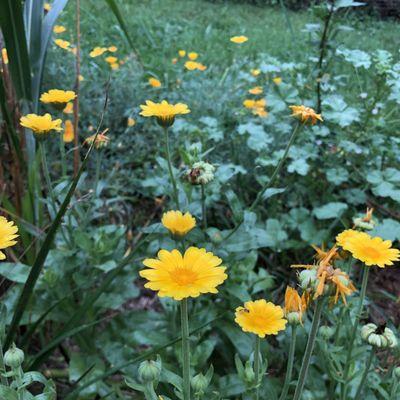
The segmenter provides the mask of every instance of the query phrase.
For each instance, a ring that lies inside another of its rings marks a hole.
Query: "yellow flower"
[[[197,54],[199,53],[193,52],[189,52],[188,55],[189,60],[193,61],[197,59],[199,55]]]
[[[336,241],[337,245],[341,247],[345,250],[349,250],[349,242],[351,238],[358,237],[358,236],[366,238],[370,236],[365,233],[351,229],[347,229],[336,236]]]
[[[400,252],[398,249],[392,248],[392,242],[389,240],[384,240],[379,237],[372,237],[365,233],[349,238],[347,244],[347,249],[351,252],[353,257],[361,261],[368,266],[376,265],[381,268],[388,266],[393,265],[394,261],[400,261]]]
[[[260,107],[261,108],[256,108],[253,110],[253,114],[258,115],[260,117],[264,118],[268,116],[268,113],[265,109]]]
[[[66,114],[72,114],[73,112],[73,104],[74,103],[71,102],[67,103],[63,111]]]
[[[263,92],[263,88],[259,86],[255,86],[257,87],[254,87],[248,90],[249,93],[254,95],[258,95],[262,93]]]
[[[258,76],[261,72],[261,70],[259,69],[251,69],[250,73],[251,71],[251,73],[254,77]]]
[[[8,55],[7,50],[8,49],[4,48],[2,50],[2,56],[3,62],[6,66],[9,62]]]
[[[51,7],[50,3],[46,2],[45,1],[43,8],[44,6],[44,10],[47,12],[48,12],[50,11],[52,7]]]
[[[57,34],[58,34],[62,33],[66,31],[66,28],[64,26],[60,25],[55,25],[53,29],[53,32]]]
[[[241,35],[243,36],[234,36],[230,38],[230,41],[237,44],[241,44],[248,41],[248,37]]]
[[[255,100],[247,99],[243,101],[243,105],[247,108],[251,109],[252,108],[255,106]]]
[[[278,85],[282,83],[282,78],[280,77],[276,77],[272,79],[275,84]]]
[[[119,49],[115,46],[110,46],[109,48],[108,46],[108,51],[113,52],[115,52]]]
[[[9,221],[4,217],[0,215],[0,249],[4,249],[13,246],[18,242],[15,239],[19,236],[16,234],[18,230],[17,226],[15,226],[13,221]],[[4,260],[6,257],[4,253],[0,251],[0,260]]]
[[[157,79],[152,77],[148,79],[149,84],[153,87],[158,88],[156,87],[161,87],[161,82]]]
[[[65,123],[65,127],[63,135],[63,140],[65,143],[69,143],[74,141],[74,128],[72,123],[70,120],[66,120]]]
[[[108,145],[110,139],[106,134],[106,133],[108,129],[107,128],[104,132],[100,133],[99,133],[96,138],[96,134],[90,136],[85,139],[84,144],[88,145],[89,147],[94,141],[94,147],[97,149],[104,147]]]
[[[105,53],[108,49],[104,47],[95,47],[89,54],[90,57],[94,58],[99,56]]]
[[[184,50],[179,50],[178,53],[180,57],[185,57],[186,53],[186,51]]]
[[[111,63],[110,65],[111,69],[115,70],[119,69],[119,64],[117,63]]]
[[[267,303],[264,299],[246,302],[243,307],[236,308],[235,315],[235,322],[241,327],[244,332],[248,332],[256,334],[261,338],[263,338],[267,335],[277,335],[279,331],[284,330],[287,322],[284,318],[284,313],[281,307],[277,306],[270,302]]]
[[[105,58],[105,61],[110,64],[114,64],[118,62],[118,58],[113,56],[109,56]]]
[[[130,127],[134,126],[136,123],[135,119],[131,118],[130,116],[127,121],[127,126]]]
[[[254,100],[250,99],[246,99],[245,101],[244,99],[243,105],[247,108],[252,110],[253,114],[257,115],[261,117],[266,117],[268,114],[266,110],[265,111],[266,101],[265,99]]]
[[[55,42],[55,44],[61,48],[67,50],[69,50],[69,48],[71,44],[69,41],[61,40],[63,39],[57,39],[53,41]]]
[[[184,65],[186,69],[191,70],[198,70],[203,71],[207,69],[207,67],[200,63],[193,61],[186,61]]]
[[[181,236],[185,235],[196,226],[196,221],[194,217],[188,212],[184,214],[180,211],[169,211],[164,213],[161,221],[163,226],[169,230],[173,235]]]
[[[305,105],[302,105],[298,106],[289,106],[293,113],[292,116],[297,118],[301,120],[304,123],[308,122],[309,119],[312,125],[317,124],[317,120],[322,121],[323,121],[321,114],[317,114],[312,108],[304,106]]]
[[[48,113],[42,116],[34,114],[29,114],[20,118],[20,123],[23,127],[31,129],[34,133],[40,135],[47,134],[53,130],[59,131],[63,130],[61,126],[62,120],[60,119],[52,120],[52,116]]]
[[[80,74],[78,78],[79,78],[79,81],[84,81],[84,79],[85,79],[83,75]]]
[[[171,297],[176,300],[181,300],[190,297],[197,297],[201,294],[208,293],[218,293],[217,287],[225,281],[227,277],[225,273],[226,268],[220,265],[223,261],[212,253],[205,250],[194,247],[190,247],[185,252],[183,256],[177,249],[171,251],[161,250],[158,253],[158,259],[146,259],[142,262],[149,269],[140,270],[140,276],[148,280],[144,287],[158,292],[158,297]]]
[[[50,103],[54,105],[57,109],[62,110],[66,107],[67,104],[75,99],[76,95],[74,91],[67,91],[56,89],[52,89],[47,92],[43,93],[40,98],[41,103],[49,104]]]
[[[156,117],[159,124],[165,127],[171,126],[173,123],[176,115],[185,114],[191,113],[187,105],[182,103],[178,103],[174,105],[168,103],[165,99],[160,103],[155,103],[149,100],[147,100],[145,105],[140,106],[142,110],[139,114],[145,117]]]

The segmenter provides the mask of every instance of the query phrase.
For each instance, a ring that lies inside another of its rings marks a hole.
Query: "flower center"
[[[366,246],[368,247],[364,247],[363,252],[364,250],[364,254],[371,258],[375,259],[379,257],[380,256],[380,252],[373,247],[372,247]]]
[[[197,273],[189,269],[183,268],[176,268],[175,270],[170,273],[171,277],[178,285],[182,286],[186,286],[191,284],[195,282],[197,278]]]

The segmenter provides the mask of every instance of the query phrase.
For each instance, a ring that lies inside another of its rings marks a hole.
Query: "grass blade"
[[[17,0],[2,0],[0,3],[0,25],[9,57],[9,67],[16,92],[19,99],[31,99],[31,76],[30,63],[26,40],[21,1]]]

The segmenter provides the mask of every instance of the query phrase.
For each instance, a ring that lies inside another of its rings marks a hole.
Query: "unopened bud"
[[[11,348],[4,354],[4,361],[5,365],[9,367],[14,369],[20,367],[22,364],[24,360],[24,352],[15,346],[15,344],[12,344]]]
[[[316,270],[312,269],[308,269],[310,270],[304,270],[300,272],[298,276],[300,287],[304,290],[305,290],[312,287],[317,280],[317,274]]]
[[[139,378],[143,383],[152,382],[158,380],[160,376],[161,370],[161,368],[159,364],[154,361],[150,360],[148,360],[141,363],[138,369],[139,377]]]
[[[335,329],[332,327],[325,325],[324,325],[319,328],[319,333],[323,339],[327,340],[331,338],[335,333]]]
[[[301,316],[299,312],[290,312],[286,314],[286,318],[289,324],[296,325],[301,323],[302,321]]]
[[[208,386],[208,381],[206,377],[201,373],[198,373],[200,374],[194,376],[191,380],[191,385],[194,391],[197,396],[203,396]]]
[[[244,373],[244,377],[246,382],[250,383],[254,382],[255,378],[255,373],[253,368],[250,362],[248,361],[247,361],[245,366]]]

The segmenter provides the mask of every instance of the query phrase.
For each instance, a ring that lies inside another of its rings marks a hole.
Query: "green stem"
[[[67,176],[66,154],[65,151],[65,146],[63,138],[63,135],[60,135],[59,146],[61,158],[61,164],[63,178]]]
[[[180,209],[178,191],[177,186],[172,167],[171,156],[169,144],[169,139],[168,128],[164,128],[165,143],[167,160],[169,173],[173,189],[173,195],[176,205],[178,211]]]
[[[345,369],[343,377],[344,382],[341,386],[341,399],[344,400],[346,399],[348,385],[348,381],[351,363],[352,353],[353,349],[353,345],[356,337],[358,327],[363,309],[367,286],[368,282],[369,270],[370,267],[364,266],[363,269],[363,275],[360,294],[359,302],[355,319],[347,346],[348,346],[346,360]]]
[[[0,342],[0,381],[4,386],[8,386],[8,382],[6,377],[2,374],[6,373],[6,370],[4,362],[3,346],[2,339]]]
[[[183,382],[183,400],[190,400],[190,356],[189,333],[188,310],[188,302],[186,298],[181,301],[181,320],[182,342],[182,346]]]
[[[204,231],[206,228],[207,230],[207,224],[206,205],[206,200],[205,189],[205,185],[201,184],[201,195],[202,213],[202,223]]]
[[[310,362],[313,351],[317,333],[320,322],[324,301],[323,303],[323,298],[319,298],[316,303],[312,324],[307,343],[305,351],[303,358],[299,376],[293,400],[300,400],[304,387],[308,372]]]
[[[100,178],[100,171],[102,158],[103,152],[99,149],[96,153],[96,171],[95,178],[94,193],[96,197],[98,196],[97,191],[98,185]]]
[[[256,335],[255,343],[254,358],[254,362],[255,380],[256,384],[255,391],[255,400],[259,400],[259,396],[260,378],[260,339],[258,335]]]
[[[288,143],[287,144],[283,155],[275,169],[271,177],[264,185],[258,193],[255,200],[250,207],[248,211],[253,211],[261,201],[265,191],[273,185],[285,162],[290,148],[294,142],[297,135],[300,131],[303,126],[302,122],[298,122],[292,133]],[[240,221],[236,225],[230,233],[226,236],[225,240],[229,239],[233,234],[237,231],[244,221],[243,216]]]
[[[51,200],[51,204],[54,212],[56,212],[56,202],[53,191],[52,184],[48,167],[46,155],[46,151],[43,139],[39,141],[41,156],[42,162],[43,172],[48,190],[49,196]]]
[[[291,339],[289,351],[289,355],[288,360],[286,373],[285,380],[281,395],[279,399],[280,400],[285,400],[287,396],[289,389],[292,376],[293,367],[295,351],[296,343],[296,337],[297,325],[292,325],[291,328]]]
[[[375,352],[373,346],[368,357],[367,363],[365,368],[359,385],[355,396],[354,399],[355,400],[359,400],[363,390],[368,374],[370,370],[371,365],[374,357]]]
[[[396,395],[399,384],[399,380],[394,375],[393,378],[393,382],[392,386],[389,400],[396,400]]]
[[[148,382],[150,383],[146,383],[144,389],[144,395],[146,400],[158,400],[157,394],[155,393],[154,388],[153,382]]]

